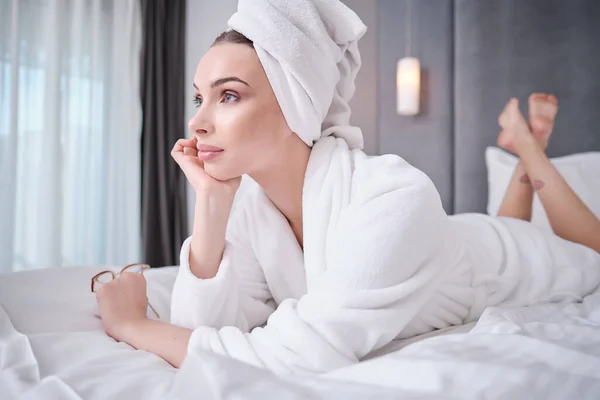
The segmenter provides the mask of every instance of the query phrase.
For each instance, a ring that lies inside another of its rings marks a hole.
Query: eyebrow
[[[236,77],[232,76],[230,77],[226,77],[218,79],[212,82],[210,85],[211,89],[216,87],[232,81],[234,82],[238,82],[250,87],[250,85],[246,82]],[[199,90],[198,86],[194,83],[193,82],[194,89]]]

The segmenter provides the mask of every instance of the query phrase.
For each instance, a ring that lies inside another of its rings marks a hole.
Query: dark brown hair
[[[225,43],[240,44],[247,45],[253,48],[253,42],[242,34],[238,32],[233,30],[228,30],[230,31],[225,31],[220,34],[214,41],[211,47],[221,43]]]

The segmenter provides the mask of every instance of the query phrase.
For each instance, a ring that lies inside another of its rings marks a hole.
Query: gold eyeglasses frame
[[[101,285],[105,283],[98,281],[98,278],[106,274],[111,274],[111,280],[117,279],[121,274],[134,267],[139,267],[141,268],[139,272],[129,272],[132,273],[142,273],[146,270],[150,269],[150,265],[138,263],[129,264],[122,268],[120,272],[115,273],[114,271],[110,270],[105,270],[98,273],[91,278],[91,282],[90,287],[92,293],[95,293],[97,289],[97,285]],[[159,320],[160,318],[158,313],[148,300],[148,306]]]

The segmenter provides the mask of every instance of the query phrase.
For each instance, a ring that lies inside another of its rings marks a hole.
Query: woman
[[[197,193],[193,234],[182,246],[181,264],[173,292],[171,324],[146,319],[146,286],[142,275],[125,274],[97,291],[100,313],[109,336],[156,354],[178,367],[189,352],[214,351],[282,374],[326,372],[355,362],[396,338],[404,338],[477,319],[485,307],[502,304],[525,305],[540,301],[577,299],[596,290],[600,281],[600,223],[571,191],[544,155],[543,145],[552,125],[554,109],[539,97],[531,111],[532,134],[519,111],[516,101],[510,101],[501,117],[501,144],[522,156],[518,174],[526,173],[541,197],[558,237],[518,219],[470,215],[448,217],[443,210],[439,196],[429,178],[396,156],[367,157],[363,152],[360,130],[349,125],[349,103],[360,61],[356,44],[366,29],[358,17],[337,0],[285,1],[240,0],[238,11],[228,22],[232,30],[220,36],[199,63],[194,80],[197,113],[188,123],[194,138],[179,140],[171,153]],[[530,190],[513,183],[500,213],[526,219],[531,200]],[[250,175],[256,183],[242,198],[230,220],[229,215],[242,173]]]

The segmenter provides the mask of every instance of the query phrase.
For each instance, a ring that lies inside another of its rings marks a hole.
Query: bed
[[[587,297],[582,303],[543,305],[526,308],[504,309],[488,309],[477,323],[392,343],[395,350],[384,355],[374,354],[363,362],[319,377],[279,378],[266,371],[208,353],[188,359],[179,371],[158,357],[115,341],[104,334],[97,313],[94,295],[89,292],[89,281],[100,267],[75,267],[0,276],[0,399],[165,399],[169,398],[244,399],[288,398],[293,399],[384,399],[413,398],[417,399],[490,398],[597,399],[600,392],[600,293]],[[147,272],[149,299],[165,321],[169,319],[169,299],[177,268],[167,267]]]

